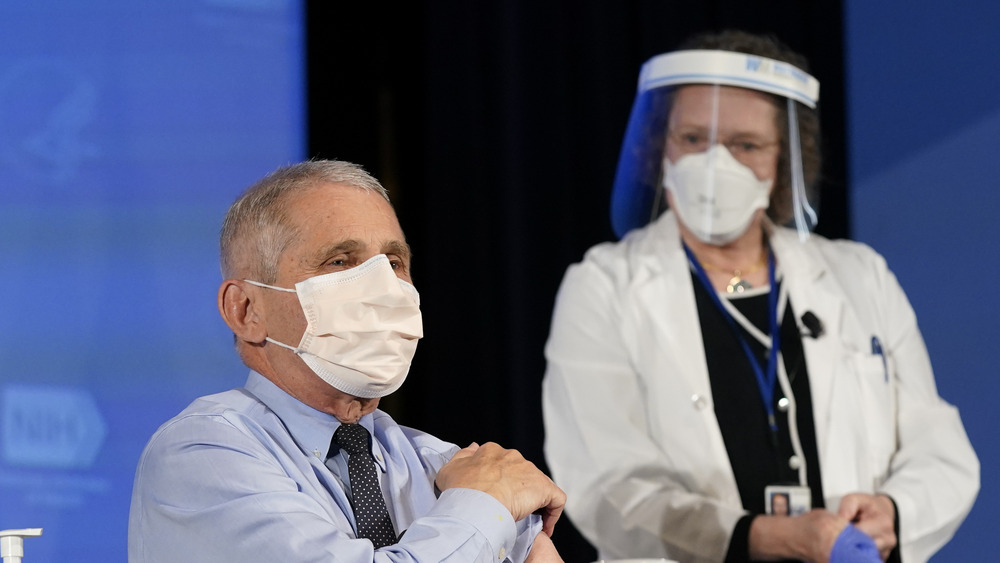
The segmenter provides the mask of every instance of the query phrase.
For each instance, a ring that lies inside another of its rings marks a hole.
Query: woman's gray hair
[[[322,184],[344,184],[379,194],[388,202],[389,198],[385,188],[360,166],[346,161],[328,160],[312,160],[279,168],[250,187],[232,204],[225,217],[220,235],[220,264],[224,278],[250,279],[272,285],[277,279],[278,260],[297,234],[294,223],[288,215],[289,196]]]

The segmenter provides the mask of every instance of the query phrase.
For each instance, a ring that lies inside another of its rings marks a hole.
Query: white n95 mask
[[[297,348],[268,338],[268,342],[293,350],[322,380],[340,391],[359,398],[383,397],[397,390],[406,378],[418,341],[423,335],[418,293],[414,287],[396,276],[386,255],[380,254],[351,269],[315,276],[296,284],[294,289],[276,287],[249,280],[243,280],[261,287],[296,293],[308,324]]]
[[[706,151],[682,156],[675,164],[664,158],[665,173],[663,183],[673,196],[673,205],[684,224],[698,239],[708,244],[721,245],[731,242],[746,232],[757,210],[767,208],[772,180],[758,180],[752,170],[735,159],[723,145],[715,144]]]

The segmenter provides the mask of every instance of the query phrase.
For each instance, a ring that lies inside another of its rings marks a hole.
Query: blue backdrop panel
[[[246,375],[231,347],[231,337],[215,310],[215,289],[220,281],[215,244],[222,214],[241,189],[275,167],[305,157],[302,4],[289,0],[185,0],[168,2],[12,0],[0,5],[0,339],[0,528],[44,527],[44,536],[26,541],[27,561],[124,561],[131,483],[140,450],[155,428],[197,396],[239,385]]]
[[[958,406],[982,465],[982,491],[971,514],[952,542],[933,559],[937,562],[995,560],[994,524],[1000,520],[1000,493],[995,469],[1000,457],[995,403],[1000,394],[1000,382],[995,376],[996,343],[1000,337],[1000,295],[993,284],[1000,274],[997,256],[1000,239],[995,225],[1000,204],[1000,160],[996,153],[996,141],[1000,136],[1000,60],[995,56],[1000,4],[985,0],[944,5],[930,0],[876,2],[850,0],[846,1],[847,56],[853,235],[883,252],[912,301],[931,355],[941,396]]]

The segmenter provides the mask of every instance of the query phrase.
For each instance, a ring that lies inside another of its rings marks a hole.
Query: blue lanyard
[[[700,281],[736,336],[755,374],[762,401],[768,416],[768,423],[773,436],[778,431],[774,409],[773,399],[777,378],[778,355],[780,348],[780,326],[777,319],[778,299],[779,292],[775,277],[775,264],[773,253],[769,253],[768,262],[769,288],[769,318],[771,342],[766,373],[744,337],[742,331],[723,304],[703,268],[687,245],[682,242],[684,250]]]

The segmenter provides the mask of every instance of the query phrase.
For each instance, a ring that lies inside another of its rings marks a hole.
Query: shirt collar
[[[340,450],[335,446],[331,447],[333,435],[341,423],[335,417],[312,408],[287,393],[258,372],[251,370],[246,383],[245,388],[260,400],[279,418],[302,451],[323,461],[329,456],[335,455]],[[386,470],[384,458],[374,432],[374,413],[362,417],[359,422],[373,437],[371,444],[373,458],[382,470]]]

